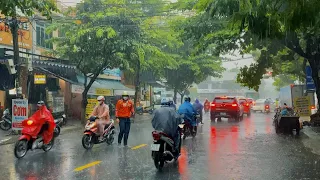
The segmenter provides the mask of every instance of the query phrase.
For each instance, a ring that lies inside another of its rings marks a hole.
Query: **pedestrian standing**
[[[130,130],[131,122],[130,118],[133,114],[134,116],[134,105],[132,101],[130,100],[127,92],[124,92],[122,96],[122,99],[119,100],[116,105],[116,114],[117,122],[119,123],[120,131],[118,137],[118,144],[121,145],[122,139],[123,137],[124,141],[124,146],[127,146],[128,139]]]

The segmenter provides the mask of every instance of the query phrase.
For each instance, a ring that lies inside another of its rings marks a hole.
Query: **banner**
[[[309,90],[315,90],[315,86],[312,76],[312,70],[310,66],[306,66],[306,89]]]
[[[89,118],[94,109],[94,107],[98,104],[97,99],[87,99],[88,103],[86,107],[86,117]]]
[[[22,130],[23,126],[22,125],[22,121],[28,118],[28,100],[26,99],[12,99],[12,129],[15,130]]]

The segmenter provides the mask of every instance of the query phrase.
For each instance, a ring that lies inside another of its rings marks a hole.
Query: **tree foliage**
[[[26,16],[31,16],[37,12],[41,13],[44,16],[50,19],[51,17],[52,12],[57,11],[55,1],[51,0],[41,0],[37,1],[33,0],[25,0],[21,1],[11,0],[2,0],[4,1],[0,1],[0,13],[8,17],[16,17],[17,15],[17,9],[21,10]]]
[[[219,29],[213,27],[208,30],[197,30],[197,34],[187,32],[188,37],[198,37],[197,49],[206,49],[211,46],[218,53],[228,51],[235,49],[240,49],[244,53],[257,49],[261,51],[261,55],[258,61],[251,66],[242,68],[237,80],[242,84],[255,89],[260,85],[260,80],[263,76],[265,69],[279,66],[279,62],[273,58],[283,51],[287,54],[296,54],[303,58],[306,58],[312,69],[312,74],[317,90],[318,99],[320,97],[320,93],[318,73],[320,50],[319,46],[320,36],[318,29],[320,24],[319,15],[320,2],[316,0],[304,1],[306,0],[266,0],[262,1],[256,0],[251,1],[243,0],[201,0],[193,7],[200,13],[192,19],[198,18],[211,19],[210,23],[216,22],[217,18],[222,25],[222,20],[226,20],[226,24]],[[190,31],[195,23],[200,24],[205,21],[192,21],[186,29]],[[281,61],[296,61],[296,59],[287,59]]]

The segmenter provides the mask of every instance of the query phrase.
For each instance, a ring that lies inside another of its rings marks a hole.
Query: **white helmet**
[[[98,96],[97,99],[99,101],[104,101],[105,100],[104,96]]]

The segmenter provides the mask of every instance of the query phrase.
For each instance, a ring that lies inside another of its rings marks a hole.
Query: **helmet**
[[[37,104],[38,107],[44,106],[45,105],[44,101],[38,101]]]
[[[183,100],[190,102],[191,102],[191,98],[189,97],[185,97],[185,99]]]
[[[129,96],[127,91],[124,91],[122,95],[123,96]]]
[[[161,101],[161,105],[166,105],[164,106],[170,105],[170,102],[168,98],[162,98]]]
[[[99,101],[105,101],[105,100],[104,96],[98,96],[97,99]]]

